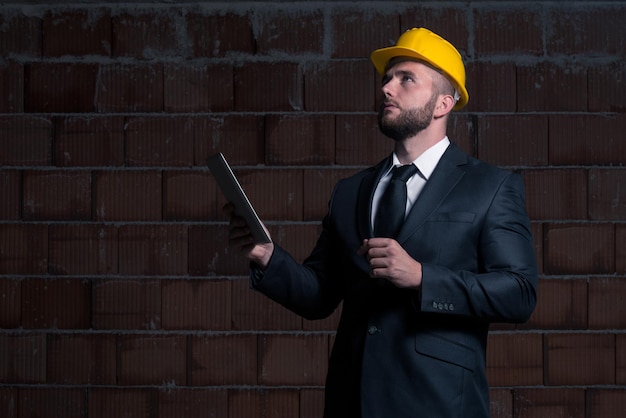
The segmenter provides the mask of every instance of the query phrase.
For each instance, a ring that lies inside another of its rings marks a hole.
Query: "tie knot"
[[[417,167],[413,164],[405,165],[394,167],[392,176],[392,180],[396,179],[400,179],[401,181],[405,182],[418,171]]]

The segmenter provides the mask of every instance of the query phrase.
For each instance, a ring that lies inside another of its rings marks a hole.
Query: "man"
[[[465,85],[465,69],[458,51],[447,41],[424,28],[405,31],[395,46],[374,51],[371,58],[382,79],[383,104],[378,116],[381,131],[395,141],[393,153],[377,165],[338,182],[332,194],[318,242],[304,264],[299,264],[275,243],[253,245],[245,221],[233,215],[232,204],[224,208],[231,215],[230,245],[251,260],[251,286],[299,315],[311,319],[328,317],[343,301],[343,309],[329,363],[325,396],[325,417],[393,417],[489,417],[489,406],[485,364],[488,327],[490,322],[522,322],[528,319],[536,303],[537,272],[521,177],[471,158],[449,141],[445,128],[450,112],[462,108],[469,98]],[[382,195],[392,183],[393,166],[408,165],[413,176],[398,188],[403,192],[399,231],[382,231],[393,216],[385,206],[392,198]]]

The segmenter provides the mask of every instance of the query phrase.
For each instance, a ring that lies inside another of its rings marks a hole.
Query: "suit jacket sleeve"
[[[486,211],[480,227],[476,258],[476,269],[452,270],[444,264],[423,262],[423,280],[419,305],[422,312],[433,312],[469,316],[489,322],[524,322],[529,318],[536,304],[537,271],[528,216],[525,210],[524,188],[519,175],[510,173],[501,183]]]

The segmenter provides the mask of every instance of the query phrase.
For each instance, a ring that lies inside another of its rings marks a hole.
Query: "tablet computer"
[[[271,241],[268,235],[265,231],[259,218],[223,154],[221,152],[209,157],[207,163],[209,168],[222,192],[228,201],[234,205],[236,214],[244,218],[246,221],[256,244],[263,243],[269,243]]]

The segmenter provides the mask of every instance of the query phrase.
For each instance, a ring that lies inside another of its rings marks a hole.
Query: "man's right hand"
[[[236,215],[234,206],[228,202],[223,208],[224,213],[228,216],[230,221],[229,226],[229,247],[249,260],[255,263],[265,270],[270,260],[274,250],[274,246],[273,242],[260,244],[255,244],[249,228],[244,218]],[[268,229],[263,224],[263,227],[271,239]]]

